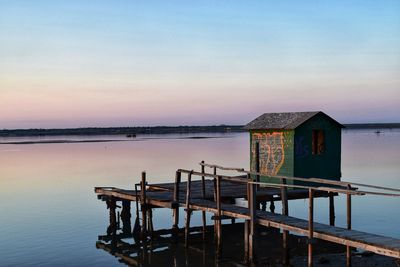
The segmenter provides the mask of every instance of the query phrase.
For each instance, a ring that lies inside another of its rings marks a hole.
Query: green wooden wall
[[[261,131],[250,131],[250,168],[252,171],[256,171],[256,142],[259,142],[260,150],[260,172],[266,175],[261,177],[261,181],[278,183],[278,180],[268,176],[280,175],[289,176],[294,176],[294,130],[263,130]]]
[[[341,174],[341,127],[339,127],[337,123],[322,114],[315,116],[300,126],[295,131],[295,150],[294,173],[295,177],[314,177],[335,180],[340,180]],[[320,155],[312,155],[312,129],[319,129],[324,130],[325,136],[325,151]]]

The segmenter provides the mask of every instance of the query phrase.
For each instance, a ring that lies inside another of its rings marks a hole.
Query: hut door
[[[325,137],[324,130],[312,130],[312,154],[315,155],[320,155],[324,153],[325,151]]]

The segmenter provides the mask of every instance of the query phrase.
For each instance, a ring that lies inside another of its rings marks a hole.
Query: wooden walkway
[[[245,220],[245,253],[250,261],[254,261],[256,257],[255,252],[256,243],[255,229],[257,225],[272,227],[283,230],[283,238],[288,235],[288,231],[306,236],[310,239],[309,244],[309,266],[313,265],[312,254],[312,239],[316,238],[347,246],[347,266],[351,265],[351,247],[358,248],[379,254],[400,259],[400,239],[372,234],[351,229],[351,195],[358,195],[357,191],[353,189],[346,191],[347,197],[347,228],[343,228],[334,226],[334,214],[330,207],[330,225],[314,222],[313,211],[313,198],[318,197],[330,197],[329,203],[333,207],[333,197],[337,192],[341,193],[344,190],[336,187],[329,190],[316,190],[310,187],[296,190],[287,190],[288,186],[281,184],[281,188],[261,187],[248,176],[219,176],[215,174],[206,174],[203,168],[201,173],[179,169],[174,183],[147,184],[145,172],[142,176],[142,182],[136,185],[142,190],[127,190],[111,187],[96,187],[95,192],[100,199],[115,203],[116,201],[140,203],[142,218],[142,232],[147,233],[149,227],[147,223],[149,215],[146,211],[156,208],[168,208],[173,210],[173,228],[178,228],[179,214],[179,207],[184,207],[186,212],[185,225],[186,236],[185,240],[188,244],[190,228],[190,218],[192,211],[201,211],[203,215],[203,230],[206,226],[205,212],[214,213],[214,228],[218,250],[220,250],[221,242],[221,220],[225,218],[240,219]],[[305,220],[289,216],[288,211],[288,200],[309,198],[309,219]],[[235,205],[235,199],[247,198],[248,207]],[[275,213],[274,201],[282,201],[282,214]],[[188,179],[185,183],[181,181],[181,174],[188,174]],[[271,202],[270,211],[266,211],[266,201]],[[192,181],[192,176],[200,176],[202,180]]]
[[[174,183],[159,183],[157,184],[148,184],[146,189],[147,203],[153,206],[153,208],[172,208],[173,205]],[[240,198],[247,198],[247,186],[244,184],[240,184],[233,182],[225,181],[221,181],[221,195],[222,201],[227,202]],[[125,200],[135,201],[140,200],[140,190],[136,195],[135,190],[129,190],[112,187],[95,187],[95,193],[101,196],[111,196]],[[204,199],[213,201],[214,197],[214,180],[205,180],[205,195],[203,198],[202,189],[202,181],[191,181],[191,199],[196,200]],[[277,201],[281,201],[281,192],[279,189],[271,188],[260,188],[257,192],[257,199],[260,203],[264,202]],[[299,190],[288,191],[288,200],[303,199],[308,197],[308,190]],[[181,182],[179,188],[180,203],[185,201],[187,189],[187,182]],[[328,193],[321,191],[317,191],[314,196],[317,197],[329,197]]]

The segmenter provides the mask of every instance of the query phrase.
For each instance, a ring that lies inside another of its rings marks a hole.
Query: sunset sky
[[[36,128],[100,126],[244,124],[264,112],[323,110],[342,123],[359,122],[400,122],[400,1],[247,1],[201,1],[60,1],[12,1],[0,0],[0,128]]]

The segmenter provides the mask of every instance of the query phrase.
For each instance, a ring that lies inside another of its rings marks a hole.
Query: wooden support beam
[[[221,177],[218,176],[217,179],[216,183],[217,187],[216,185],[217,205],[217,216],[219,218],[214,221],[217,222],[217,259],[220,259],[222,251],[222,237],[221,218],[222,214],[221,205]]]
[[[313,231],[314,225],[314,191],[313,189],[309,189],[309,208],[308,235],[308,267],[312,267],[313,265],[313,235],[314,229]]]
[[[244,225],[244,262],[247,263],[249,262],[249,225],[250,221],[249,220],[245,220]]]
[[[131,212],[130,210],[131,206],[131,202],[127,200],[122,200],[122,210],[120,215],[122,220],[124,220],[126,218],[131,218]]]
[[[245,220],[244,229],[244,255],[245,263],[250,263],[250,251],[249,253],[250,245],[250,239],[249,241],[250,235],[250,220]],[[250,211],[250,199],[251,195],[250,193],[252,184],[247,183],[247,192],[246,196],[248,203],[248,207]],[[251,175],[249,174],[247,174],[247,180],[248,182],[252,180]]]
[[[117,215],[117,223],[116,226],[117,224],[117,229],[121,228],[120,227],[120,213],[118,210]]]
[[[116,234],[117,226],[116,206],[116,202],[115,198],[111,198],[105,203],[107,203],[107,207],[109,210],[109,225],[107,229],[107,234],[110,235],[114,235]]]
[[[275,211],[275,206],[274,201],[275,200],[271,199],[270,204],[270,209],[271,213],[274,213]]]
[[[287,187],[283,186],[281,186],[281,193],[282,209],[282,213],[283,215],[287,215],[289,214],[288,199]],[[283,179],[282,182],[283,185],[286,185],[287,182],[286,179]]]
[[[141,237],[143,240],[146,239],[147,233],[147,215],[146,208],[147,210],[146,203],[146,172],[142,172],[141,183],[141,192],[140,190],[141,198],[140,196],[141,203],[142,221]]]
[[[213,181],[214,189],[214,193],[213,198],[214,196],[214,202],[217,203],[217,181],[216,176],[214,176]],[[214,242],[216,245],[217,241],[217,220],[214,220]],[[215,166],[213,169],[213,174],[216,175],[217,173],[217,169]]]
[[[190,227],[190,223],[191,211],[190,207],[191,189],[191,183],[192,173],[189,173],[188,175],[186,193],[186,203],[185,207],[186,209],[185,228],[185,247],[187,248],[189,243]]]
[[[139,197],[138,190],[138,185],[140,184],[136,184],[134,185],[135,195],[135,210],[136,216],[134,225],[132,233],[136,243],[138,244],[140,243],[141,231],[139,209],[140,211],[139,205],[140,195]]]
[[[179,192],[180,190],[179,189],[181,181],[181,172],[177,171],[176,173],[174,187],[173,198],[173,202],[175,203],[179,203]],[[179,204],[173,209],[173,227],[175,239],[177,240],[177,236],[179,228],[178,223],[179,225]]]
[[[256,248],[257,244],[256,239],[256,209],[257,211],[256,202],[257,204],[256,197],[256,184],[252,184],[251,183],[249,192],[250,194],[248,198],[248,202],[250,214],[250,224],[249,245],[249,262],[253,263],[256,262]]]
[[[285,230],[284,229],[282,234],[283,254],[283,264],[285,265],[289,265],[290,254],[289,253],[289,244],[288,246],[289,238],[289,231]],[[288,217],[289,213],[288,200],[287,191],[287,187],[283,186],[282,185],[281,190],[282,214]],[[286,179],[282,179],[282,184],[286,185],[287,182]]]
[[[152,208],[147,208],[147,212],[148,226],[148,231],[151,237],[152,236],[153,236],[154,229],[153,220],[153,215]]]
[[[259,142],[256,142],[255,145],[255,155],[256,171],[258,174],[257,173],[255,182],[260,182],[260,174],[259,176],[260,170],[260,146]],[[260,206],[258,202],[257,201],[254,203],[256,206],[256,210],[259,210],[260,208]],[[259,185],[256,185],[256,191],[253,193],[256,194],[256,192],[259,187]]]
[[[351,230],[351,223],[352,225],[351,216],[351,195],[349,194],[347,194],[347,229]],[[350,246],[346,246],[346,266],[349,267],[352,265],[351,258],[351,248]],[[349,185],[348,184],[348,189],[351,190],[351,186]]]
[[[123,200],[122,203],[122,210],[120,215],[122,223],[122,229],[123,233],[131,233],[131,202],[126,200]]]
[[[332,226],[336,225],[335,224],[335,214],[334,197],[334,193],[330,192],[329,195],[329,224]]]
[[[267,203],[266,201],[262,201],[261,204],[261,209],[262,211],[266,211]]]
[[[255,162],[256,171],[258,174],[256,176],[256,182],[260,182],[260,174],[259,176],[260,170],[260,147],[259,142],[256,142],[255,145],[256,146],[255,149]]]
[[[202,211],[202,223],[203,227],[202,234],[203,240],[205,240],[206,234],[206,212],[204,211]],[[206,197],[205,181],[205,177],[204,174],[201,178],[202,184],[202,198],[205,199]],[[205,166],[203,165],[201,165],[201,172],[204,173],[205,173]],[[204,164],[204,161],[200,162]]]

